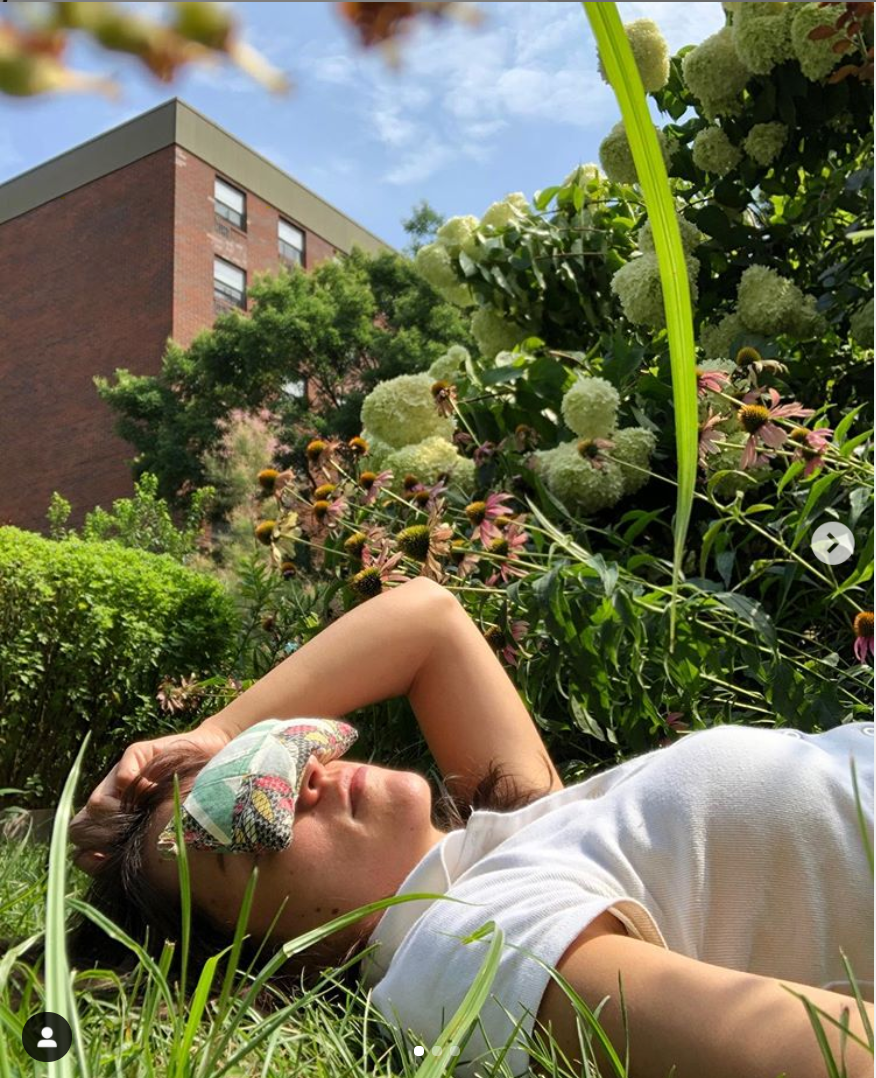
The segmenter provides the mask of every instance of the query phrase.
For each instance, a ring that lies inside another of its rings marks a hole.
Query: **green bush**
[[[155,555],[109,542],[91,543],[73,537],[59,542],[10,527],[0,528],[0,785],[24,787],[32,800],[55,800],[85,732],[93,731],[80,789],[90,789],[105,773],[113,758],[133,740],[170,730],[159,711],[155,694],[162,679],[216,673],[232,652],[240,628],[234,604],[217,581],[183,567],[168,555]]]

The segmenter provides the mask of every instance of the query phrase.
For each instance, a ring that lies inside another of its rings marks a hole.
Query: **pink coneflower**
[[[516,426],[513,434],[504,439],[500,446],[504,446],[510,439],[515,449],[519,452],[535,449],[540,441],[540,437],[537,431],[532,427],[526,424],[521,423]]]
[[[708,453],[719,453],[721,448],[714,443],[722,438],[723,432],[715,429],[718,424],[725,421],[727,417],[717,413],[713,413],[710,409],[708,418],[699,426],[700,435],[698,446],[698,453],[700,464],[703,469],[707,468],[706,460]]]
[[[344,549],[353,557],[364,561],[363,551],[367,543],[375,547],[380,547],[387,541],[385,527],[368,524],[361,524],[359,528],[344,540]]]
[[[703,396],[707,392],[721,392],[730,380],[729,374],[718,370],[707,371],[697,368],[696,372],[697,378],[697,391],[699,396]]]
[[[458,448],[464,448],[474,442],[474,438],[467,432],[460,430],[456,430],[453,434],[451,440]]]
[[[853,627],[856,638],[854,652],[859,662],[866,663],[869,657],[874,656],[874,644],[873,640],[874,620],[873,612],[862,611],[855,616]]]
[[[437,507],[441,496],[445,493],[448,488],[448,484],[440,479],[434,486],[428,487],[421,483],[417,484],[410,493],[411,499],[419,508],[429,511]]]
[[[392,480],[394,474],[390,471],[383,471],[377,474],[371,471],[363,471],[359,477],[359,485],[366,491],[366,495],[362,502],[363,505],[369,505],[375,501],[381,489]]]
[[[311,474],[315,480],[320,477],[327,482],[338,482],[339,473],[336,456],[345,444],[342,440],[335,438],[327,439],[315,438],[306,446],[305,453]]]
[[[529,626],[527,622],[518,620],[510,623],[509,630],[513,639],[509,642],[506,635],[502,629],[494,625],[489,627],[483,634],[488,643],[495,652],[501,655],[509,665],[516,667],[518,663],[519,649],[514,645],[527,633]]]
[[[504,503],[514,497],[509,493],[490,494],[484,501],[475,501],[466,506],[465,512],[469,520],[474,527],[471,537],[472,541],[479,539],[484,546],[488,546],[490,542],[500,536],[500,532],[493,522],[495,518],[505,514],[507,509]]]
[[[385,584],[393,582],[401,583],[411,579],[402,571],[395,571],[395,567],[404,555],[400,551],[390,556],[389,545],[385,543],[376,558],[366,545],[362,550],[362,559],[363,569],[350,578],[348,582],[351,588],[362,598],[367,599],[381,593]]]
[[[833,432],[832,428],[819,428],[811,430],[804,427],[796,427],[790,433],[789,438],[797,444],[792,460],[805,460],[804,478],[808,478],[814,471],[824,463],[823,451],[828,444]]]
[[[669,712],[664,716],[664,720],[670,728],[673,735],[682,734],[689,729],[689,725],[681,721],[684,716],[684,712]],[[659,743],[660,748],[672,745],[677,739],[675,735],[671,737],[663,738]]]
[[[814,410],[805,408],[798,402],[779,405],[780,395],[773,387],[768,390],[772,405],[768,408],[759,402],[764,392],[758,388],[748,393],[743,399],[743,406],[739,409],[738,418],[743,428],[750,436],[744,447],[739,466],[743,471],[755,464],[757,455],[757,443],[759,439],[768,448],[779,448],[787,438],[787,432],[771,421],[778,418],[807,417],[814,414]]]
[[[477,446],[474,452],[473,457],[476,466],[479,467],[494,456],[497,451],[497,445],[489,440]]]
[[[488,548],[491,553],[499,554],[505,559],[499,565],[498,569],[486,581],[486,586],[492,586],[500,579],[505,583],[513,576],[522,577],[527,575],[529,571],[513,565],[512,562],[519,559],[518,551],[530,540],[529,535],[519,527],[517,523],[512,522],[505,531],[491,541]]]
[[[300,521],[302,528],[312,537],[323,537],[326,533],[335,529],[339,524],[348,507],[347,499],[342,496],[334,500],[320,499],[309,505],[302,511]]]
[[[444,582],[444,574],[437,558],[448,556],[453,529],[439,520],[443,509],[443,503],[439,503],[430,513],[426,524],[415,524],[404,529],[395,537],[403,553],[414,560],[422,563],[421,574],[440,583]]]
[[[594,468],[598,470],[603,470],[605,461],[602,455],[603,451],[614,449],[614,443],[608,440],[600,438],[592,439],[580,439],[577,444],[577,448],[578,454]]]
[[[479,563],[478,557],[471,550],[463,539],[454,539],[451,543],[450,555],[456,567],[458,575],[464,579],[475,571]]]

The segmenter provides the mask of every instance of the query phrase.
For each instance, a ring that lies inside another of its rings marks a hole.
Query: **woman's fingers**
[[[168,735],[153,740],[136,742],[127,748],[118,762],[92,791],[85,805],[70,822],[69,837],[79,849],[73,863],[92,875],[99,870],[107,854],[99,847],[106,837],[100,826],[101,820],[119,811],[123,793],[142,773],[145,767],[157,756],[173,745],[185,743],[202,750],[209,756],[214,756],[230,740],[230,736],[211,728],[197,728],[187,733]],[[155,784],[140,778],[144,791]]]

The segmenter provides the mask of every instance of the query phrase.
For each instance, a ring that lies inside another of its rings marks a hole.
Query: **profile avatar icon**
[[[54,1012],[40,1011],[30,1016],[23,1026],[21,1033],[22,1047],[32,1059],[47,1063],[59,1060],[69,1052],[72,1046],[73,1036],[71,1025],[63,1015]]]

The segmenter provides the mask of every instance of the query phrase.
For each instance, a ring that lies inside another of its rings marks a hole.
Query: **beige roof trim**
[[[181,100],[175,98],[0,185],[0,224],[175,143],[307,228],[344,252],[358,245],[369,251],[392,250],[391,246],[353,220]]]

